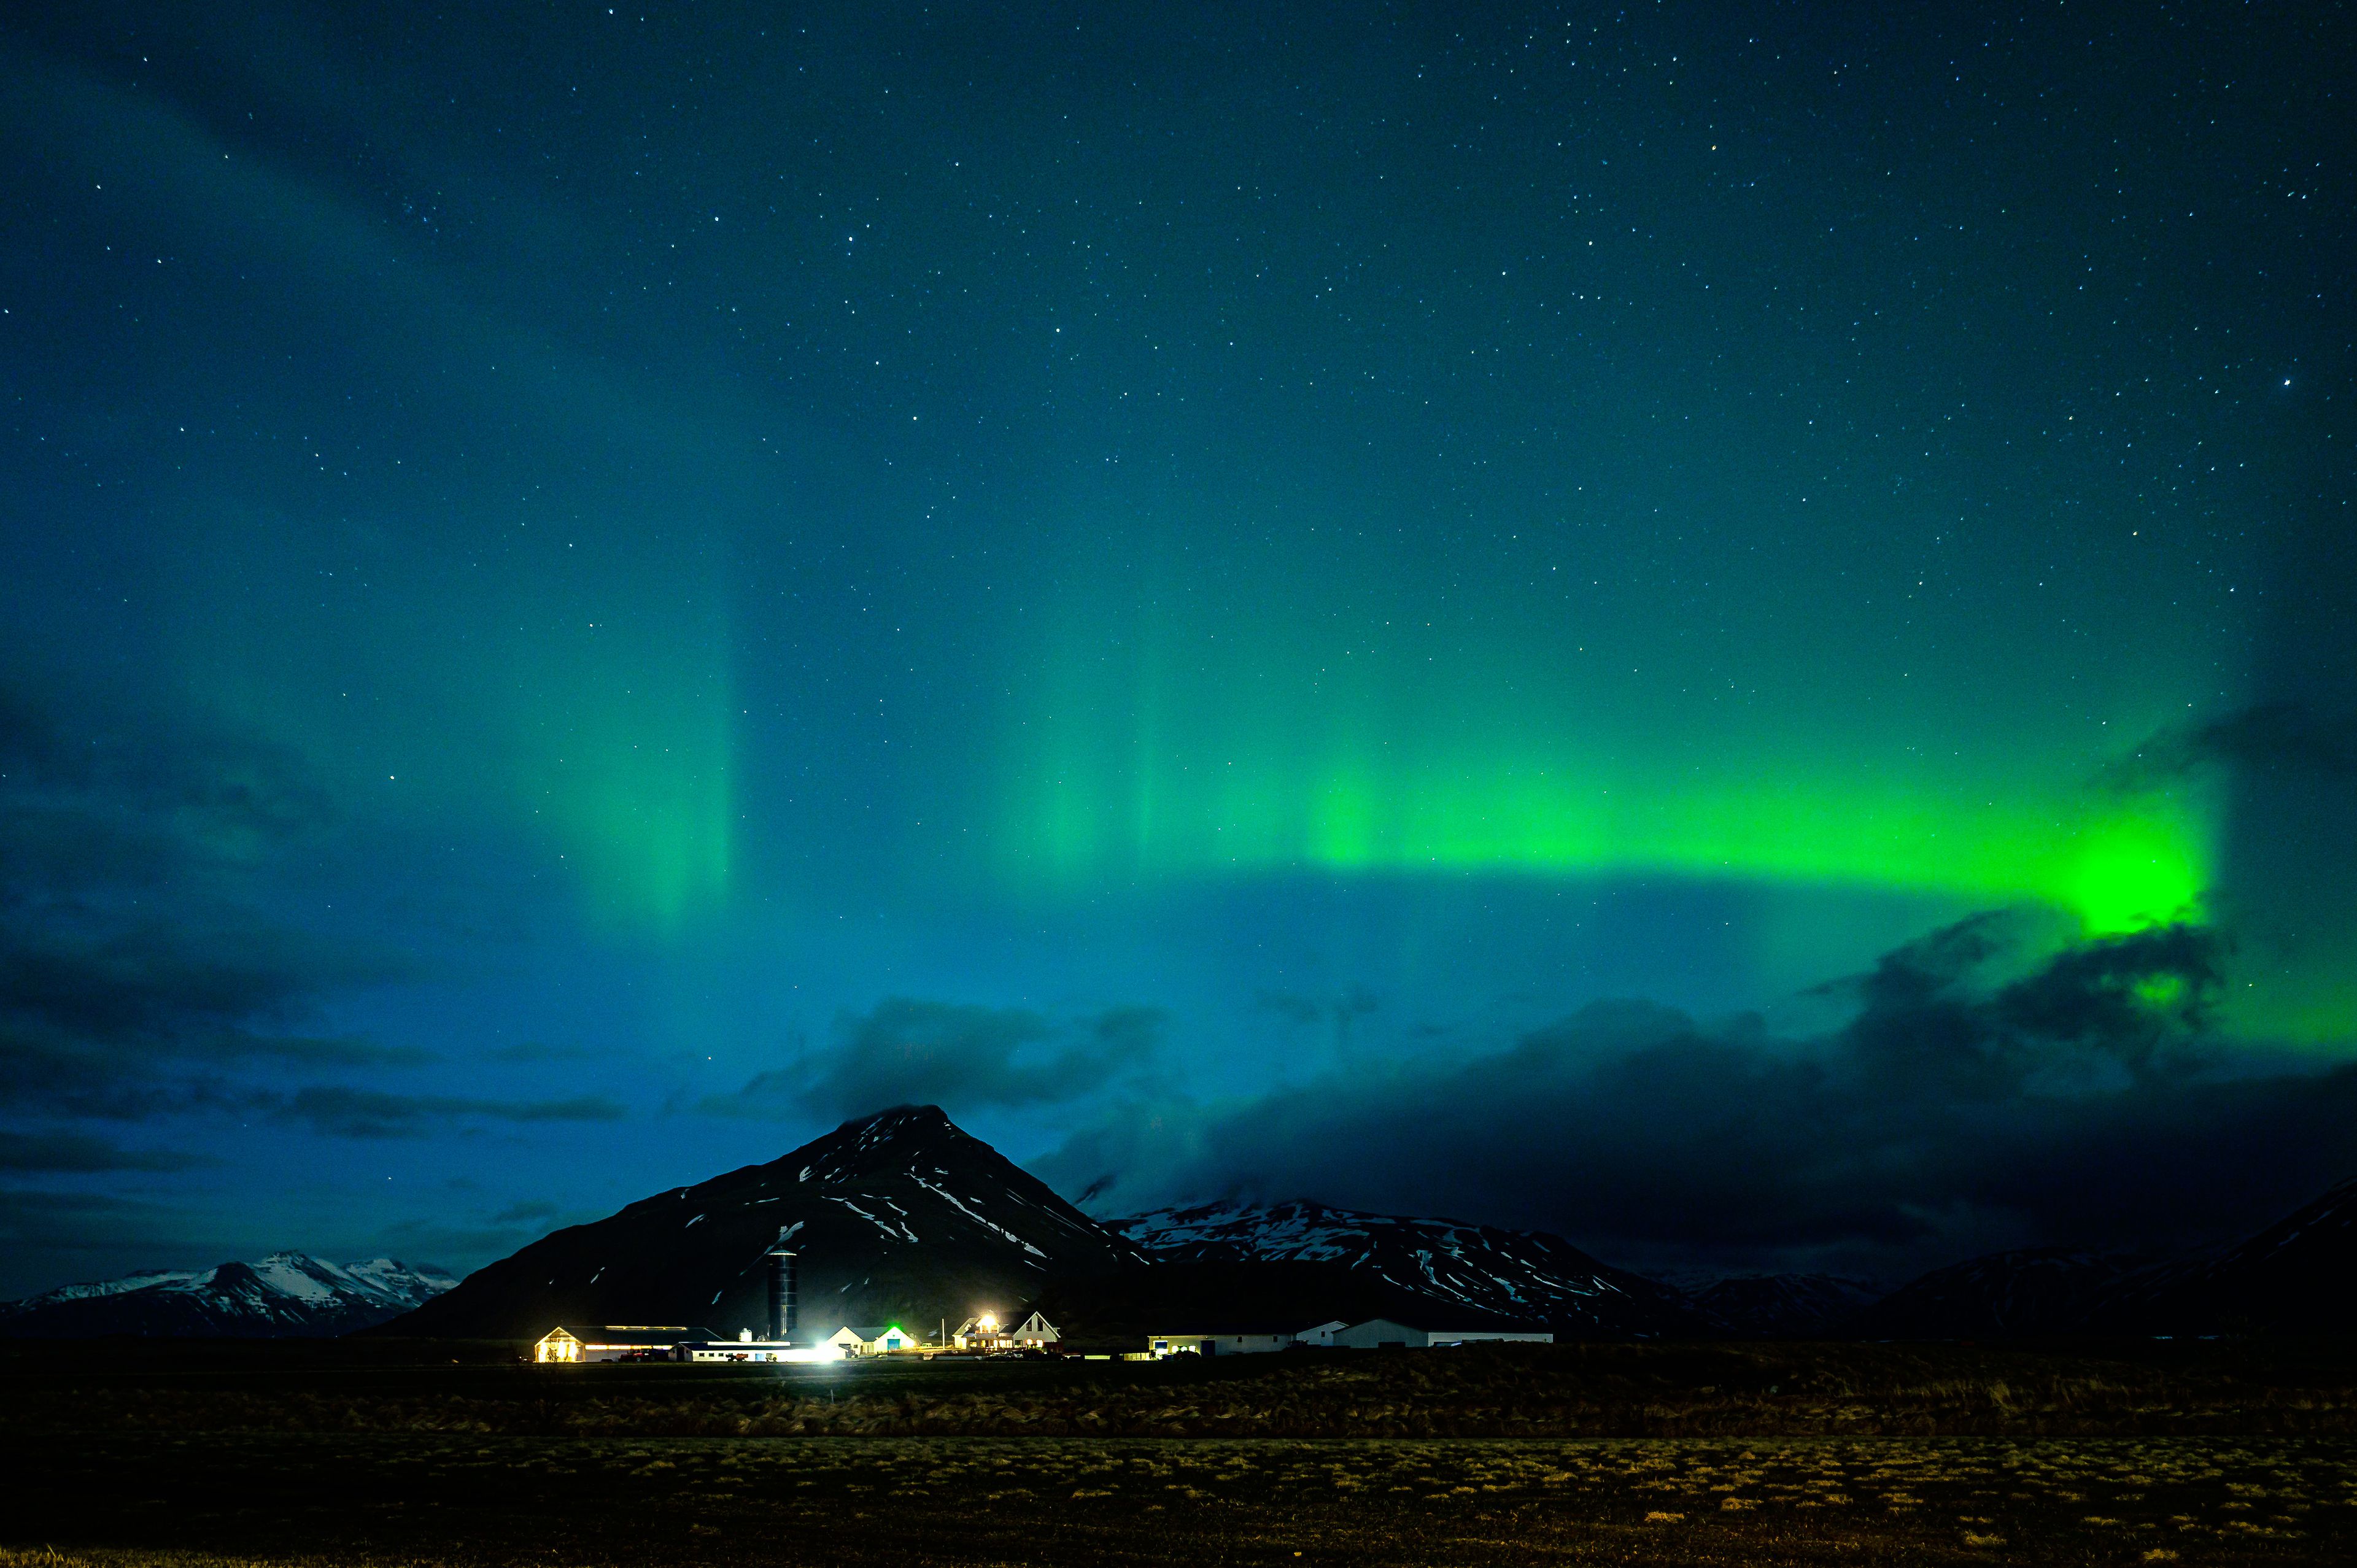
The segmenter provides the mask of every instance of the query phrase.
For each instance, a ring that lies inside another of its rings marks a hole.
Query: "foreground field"
[[[1535,1564],[2293,1563],[2357,1562],[2357,1445],[2349,1352],[2336,1346],[2067,1348],[1587,1346],[1457,1353],[1254,1358],[1229,1364],[920,1364],[824,1369],[515,1367],[511,1348],[112,1346],[0,1350],[0,1474],[8,1477],[0,1568],[54,1562],[127,1568],[223,1568],[224,1564],[606,1565],[1321,1564],[1449,1568]]]
[[[1236,1437],[1574,1437],[2357,1435],[2357,1350],[2340,1345],[2149,1343],[2032,1348],[1934,1345],[1640,1345],[1492,1346],[1431,1353],[1325,1352],[1140,1363],[899,1360],[829,1368],[516,1365],[514,1347],[371,1343],[0,1345],[0,1392],[17,1430],[462,1433],[574,1437],[1031,1435]]]
[[[1846,1563],[2259,1563],[2357,1561],[2357,1446],[2341,1440],[1252,1441],[1037,1439],[561,1440],[259,1436],[105,1438],[44,1454],[11,1443],[5,1461],[23,1490],[8,1531],[20,1547],[113,1548],[123,1563],[178,1563],[208,1551],[259,1560],[449,1563],[1136,1563],[1518,1564],[1583,1561],[1732,1564]]]

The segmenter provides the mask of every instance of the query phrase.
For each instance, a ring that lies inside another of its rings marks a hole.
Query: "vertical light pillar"
[[[785,1247],[786,1230],[781,1228],[779,1238],[768,1253],[768,1277],[769,1339],[779,1342],[789,1340],[797,1328],[798,1308],[797,1254]]]

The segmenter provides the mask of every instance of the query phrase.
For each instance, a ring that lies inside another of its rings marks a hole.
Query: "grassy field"
[[[2093,1563],[2282,1563],[2357,1562],[2357,1449],[2338,1350],[2138,1348],[2134,1354],[1875,1347],[1566,1347],[1549,1351],[1265,1359],[1261,1366],[862,1368],[830,1376],[658,1368],[539,1369],[312,1353],[97,1359],[86,1350],[0,1357],[0,1472],[11,1478],[0,1568],[45,1560],[197,1567],[200,1563],[970,1564]],[[1701,1380],[1743,1369],[1770,1380],[1739,1389]],[[1748,1411],[1758,1432],[1680,1431],[1733,1424]]]
[[[518,1364],[510,1346],[0,1344],[0,1389],[16,1427],[38,1431],[454,1432],[535,1436],[1048,1435],[1235,1437],[2357,1435],[2357,1347],[2296,1343],[2147,1343],[2031,1348],[1934,1345],[1645,1345],[1486,1346],[1437,1353],[1333,1352],[1138,1363],[896,1360],[829,1369],[652,1365],[539,1368]]]

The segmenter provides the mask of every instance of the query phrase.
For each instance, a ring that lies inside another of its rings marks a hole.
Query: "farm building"
[[[1505,1329],[1446,1329],[1410,1325],[1389,1319],[1375,1319],[1331,1331],[1327,1343],[1341,1348],[1438,1348],[1480,1342],[1515,1342],[1553,1344],[1554,1337],[1551,1332]]]
[[[819,1343],[837,1347],[845,1356],[873,1356],[918,1348],[918,1341],[897,1325],[868,1326],[845,1326]]]
[[[559,1325],[535,1343],[534,1361],[548,1364],[570,1364],[632,1359],[686,1359],[681,1349],[690,1344],[717,1340],[718,1335],[705,1326],[622,1325]]]
[[[737,1340],[699,1342],[683,1346],[686,1359],[695,1362],[775,1362],[808,1359],[807,1355],[790,1354],[796,1348],[782,1339],[756,1340],[748,1328],[741,1332]]]
[[[1204,1356],[1278,1352],[1292,1348],[1297,1340],[1292,1332],[1258,1332],[1254,1333],[1230,1333],[1164,1334],[1148,1336],[1148,1351],[1157,1358],[1180,1354],[1197,1354]]]
[[[1148,1336],[1146,1354],[1157,1359],[1178,1354],[1228,1355],[1277,1352],[1297,1348],[1437,1348],[1491,1341],[1553,1343],[1553,1334],[1544,1331],[1488,1328],[1471,1329],[1430,1328],[1379,1318],[1353,1325],[1336,1318],[1297,1331],[1203,1332]]]

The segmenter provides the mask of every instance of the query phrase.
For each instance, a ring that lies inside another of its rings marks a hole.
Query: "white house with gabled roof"
[[[1042,1348],[1060,1343],[1060,1331],[1039,1311],[1035,1310],[1007,1334],[1007,1338],[1016,1346]]]

